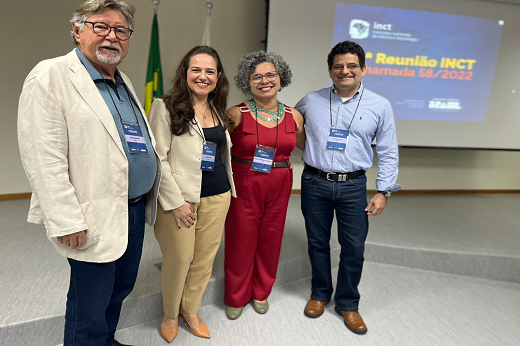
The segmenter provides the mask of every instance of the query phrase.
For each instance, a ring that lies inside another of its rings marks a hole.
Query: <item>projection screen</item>
[[[520,5],[474,0],[442,0],[432,1],[394,0],[364,1],[360,4],[354,1],[312,0],[271,0],[268,27],[268,50],[282,55],[290,65],[293,73],[293,83],[279,95],[280,100],[294,106],[306,93],[332,85],[328,76],[326,58],[332,47],[340,41],[349,40],[359,43],[366,52],[367,73],[362,80],[366,87],[390,100],[396,120],[399,145],[404,146],[520,150],[520,13]]]

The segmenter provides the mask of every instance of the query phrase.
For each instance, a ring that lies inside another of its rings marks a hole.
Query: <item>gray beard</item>
[[[118,55],[107,54],[103,54],[98,50],[103,47],[97,47],[96,52],[96,56],[99,61],[106,64],[118,64],[121,58],[121,51],[117,52],[118,53],[115,52],[113,53]]]

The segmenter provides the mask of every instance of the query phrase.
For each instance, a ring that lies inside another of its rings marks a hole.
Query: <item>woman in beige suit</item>
[[[170,343],[178,333],[178,314],[182,315],[194,335],[206,338],[210,337],[209,330],[198,314],[204,292],[211,275],[214,258],[221,241],[226,216],[232,196],[236,197],[231,169],[230,152],[231,143],[227,128],[233,124],[225,111],[229,85],[217,52],[208,46],[197,46],[188,52],[179,65],[172,83],[172,91],[162,99],[157,99],[153,102],[149,117],[150,124],[157,142],[156,150],[161,161],[164,174],[159,189],[159,204],[155,231],[163,256],[161,283],[164,313],[160,333]]]

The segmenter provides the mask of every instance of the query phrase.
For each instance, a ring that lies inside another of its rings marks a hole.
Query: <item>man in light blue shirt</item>
[[[326,304],[330,301],[333,290],[331,273],[330,244],[331,227],[335,211],[337,219],[339,240],[341,249],[336,292],[334,298],[336,312],[343,317],[347,328],[357,334],[366,334],[367,328],[358,311],[360,294],[358,290],[364,259],[364,245],[368,232],[368,216],[382,214],[391,191],[397,191],[401,188],[396,182],[398,171],[398,149],[393,112],[388,100],[364,88],[361,79],[366,74],[365,54],[361,46],[351,41],[345,41],[337,44],[328,55],[328,67],[333,86],[307,94],[295,107],[301,112],[305,120],[306,141],[303,155],[304,167],[301,186],[301,206],[305,221],[308,240],[308,248],[312,269],[312,285],[311,298],[303,311],[307,317],[316,318],[322,315]],[[372,167],[373,157],[372,142],[377,139],[376,149],[378,157],[377,193],[367,204],[365,171]]]

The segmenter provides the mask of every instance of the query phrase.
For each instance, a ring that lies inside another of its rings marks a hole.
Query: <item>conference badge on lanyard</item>
[[[209,142],[204,143],[203,146],[203,150],[201,164],[201,170],[206,171],[213,171],[214,169],[215,158],[216,156],[217,144],[213,142]]]
[[[256,148],[252,164],[251,165],[251,170],[260,172],[265,173],[270,173],[276,150],[276,148],[261,145],[257,145]]]
[[[329,135],[327,141],[327,149],[339,151],[345,151],[348,142],[349,130],[343,129],[339,129],[331,128],[329,132]]]
[[[142,133],[141,129],[139,125],[133,125],[129,123],[123,122],[122,123],[123,130],[130,154],[149,154],[145,139]]]

